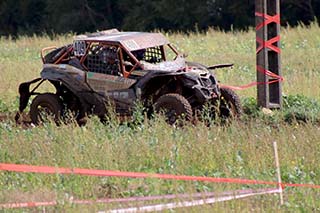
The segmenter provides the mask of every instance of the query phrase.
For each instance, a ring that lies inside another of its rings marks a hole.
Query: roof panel
[[[101,42],[105,41],[119,43],[121,44],[130,51],[131,51],[152,47],[157,46],[164,45],[169,43],[165,36],[163,34],[159,33],[134,32],[114,32],[116,33],[112,33],[103,35],[88,37],[83,37],[79,36],[74,39],[77,40],[92,41]]]

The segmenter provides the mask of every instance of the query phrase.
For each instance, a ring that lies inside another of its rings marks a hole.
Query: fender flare
[[[163,71],[151,70],[153,71],[148,71],[146,75],[135,84],[135,88],[136,92],[137,90],[141,91],[141,94],[138,95],[145,98],[151,94],[153,93],[147,88],[151,85],[155,85],[152,83],[157,82],[158,82],[158,79],[162,78],[173,79],[174,77],[183,75],[183,73],[181,72],[173,72]],[[154,92],[158,90],[160,88],[156,88]],[[161,83],[160,86],[162,85]]]
[[[41,72],[41,78],[47,80],[56,82],[60,82],[76,96],[79,100],[81,104],[84,111],[87,112],[92,108],[94,114],[97,114],[98,116],[103,115],[107,112],[105,105],[106,100],[107,102],[107,98],[93,91],[90,86],[86,82],[85,78],[86,74],[85,72],[72,66],[63,64],[64,65],[53,65],[45,66]],[[56,85],[52,84],[56,87],[57,89]]]
[[[36,94],[35,91],[42,83],[44,80],[41,78],[36,78],[36,79],[26,82],[24,82],[19,85],[19,89],[18,89],[20,97],[19,98],[19,112],[23,112],[23,111],[27,106],[29,99],[32,96],[30,95]],[[30,86],[35,83],[39,82],[38,84],[31,92],[30,90]],[[42,81],[40,82],[38,81]]]

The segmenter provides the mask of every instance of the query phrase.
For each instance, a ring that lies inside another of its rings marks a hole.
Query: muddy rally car
[[[30,106],[30,119],[36,125],[42,123],[49,115],[57,122],[63,119],[66,114],[72,114],[80,125],[88,115],[96,115],[103,120],[108,114],[110,105],[118,116],[131,116],[137,102],[141,103],[149,116],[156,112],[162,112],[168,124],[173,124],[180,118],[192,121],[198,116],[205,107],[210,111],[210,116],[227,118],[238,116],[241,110],[238,96],[231,89],[220,88],[212,70],[219,68],[233,66],[229,64],[206,67],[198,63],[188,62],[168,41],[165,36],[160,33],[130,32],[120,32],[116,29],[85,35],[76,36],[72,44],[66,45],[59,48],[53,47],[46,48],[41,51],[43,67],[39,78],[20,84],[19,88],[20,100],[19,111],[16,117],[17,122],[21,114],[26,108],[31,96],[35,96]],[[45,81],[50,82],[54,87],[56,91],[52,93],[38,93],[38,89]]]

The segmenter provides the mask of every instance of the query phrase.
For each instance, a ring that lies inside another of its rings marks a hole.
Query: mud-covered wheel
[[[30,107],[30,115],[32,123],[38,125],[43,122],[53,119],[54,120],[56,124],[58,124],[61,118],[63,106],[60,99],[57,95],[50,93],[46,93],[44,94],[40,94],[34,98]]]
[[[220,92],[221,92],[219,109],[221,118],[235,118],[240,117],[240,116],[242,113],[242,109],[240,99],[238,95],[232,90],[227,88],[220,88]]]
[[[166,119],[166,122],[171,125],[176,123],[178,119],[183,119],[189,121],[191,121],[193,116],[192,108],[190,104],[187,99],[186,99],[182,96],[178,94],[173,93],[169,93],[162,96],[158,99],[154,105],[155,112],[159,113],[163,113]]]

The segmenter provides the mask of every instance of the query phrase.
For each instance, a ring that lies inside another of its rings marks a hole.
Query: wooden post
[[[256,20],[256,33],[257,55],[256,59],[257,67],[257,81],[264,84],[257,84],[257,95],[258,105],[263,107],[270,108],[281,108],[282,104],[282,90],[280,77],[281,75],[280,41],[280,0],[255,0]],[[272,72],[271,75],[268,71]]]

